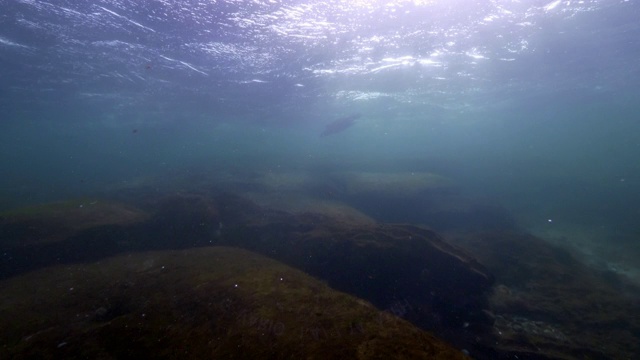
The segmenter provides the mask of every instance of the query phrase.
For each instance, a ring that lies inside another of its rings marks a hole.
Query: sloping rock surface
[[[222,247],[207,247],[180,251],[146,252],[118,256],[92,264],[63,265],[44,269],[0,282],[0,359],[142,359],[465,359],[465,355],[410,324],[390,314],[380,312],[369,303],[336,291],[299,271],[262,256],[244,250]]]

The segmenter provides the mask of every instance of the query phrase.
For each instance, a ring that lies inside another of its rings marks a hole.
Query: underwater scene
[[[0,359],[640,359],[640,2],[625,0],[0,0]]]

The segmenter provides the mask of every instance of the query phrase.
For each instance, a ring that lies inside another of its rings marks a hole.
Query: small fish
[[[345,130],[355,124],[355,120],[361,117],[362,115],[358,113],[337,119],[326,125],[324,131],[320,135],[320,137],[323,137],[339,133]]]

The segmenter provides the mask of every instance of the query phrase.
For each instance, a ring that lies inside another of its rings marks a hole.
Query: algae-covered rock
[[[342,202],[329,199],[322,199],[309,197],[296,194],[290,196],[279,194],[263,194],[251,193],[244,196],[262,207],[284,211],[294,214],[314,213],[322,215],[342,223],[359,224],[374,224],[375,220],[362,212]]]
[[[191,246],[206,245],[214,237],[220,226],[220,217],[218,208],[210,198],[199,194],[179,193],[162,197],[152,204],[152,216],[145,224],[144,232],[148,237],[146,249],[169,248],[182,248]]]
[[[97,199],[77,199],[67,201],[37,205],[4,212],[0,214],[0,248],[5,249],[12,247],[55,242],[87,229],[107,225],[128,225],[146,220],[148,216],[143,211],[121,203]]]
[[[79,199],[62,202],[38,205],[0,213],[0,278],[4,278],[52,264],[91,260],[106,257],[122,251],[128,238],[135,237],[139,234],[129,231],[148,220],[148,214],[134,207],[113,201],[94,199]]]
[[[263,211],[239,199],[229,197],[217,199],[222,209],[229,210],[221,216],[226,225],[216,243],[241,247],[276,259],[326,281],[333,287],[370,301],[380,308],[388,309],[422,327],[441,334],[447,333],[446,340],[457,343],[460,347],[471,348],[475,342],[475,335],[491,328],[493,320],[486,315],[486,294],[493,282],[493,276],[470,256],[448,243],[434,232],[424,228],[402,224],[380,224],[340,222],[324,215],[310,213],[298,215],[269,211]],[[243,213],[243,222],[225,221],[226,217],[239,219],[234,213]]]
[[[381,313],[369,303],[336,291],[301,272],[259,255],[242,250],[222,247],[210,247],[179,251],[149,252],[118,256],[94,264],[58,266],[37,271],[0,282],[0,359],[32,359],[73,358],[110,359],[157,358],[176,359],[465,359],[465,355],[406,322],[387,313]]]
[[[200,195],[178,193],[161,197],[146,205],[148,213],[131,206],[105,200],[78,200],[37,206],[4,213],[0,223],[0,279],[43,267],[58,264],[98,260],[123,252],[162,249],[175,249],[209,245],[220,226],[219,218],[217,209],[209,199]]]
[[[418,195],[431,190],[452,187],[452,181],[444,176],[428,172],[402,172],[398,173],[362,172],[351,172],[344,174],[345,191],[348,196],[375,196],[377,197],[404,198]]]
[[[512,357],[543,359],[636,359],[640,353],[640,305],[638,301],[639,289],[614,273],[602,273],[581,263],[566,250],[559,248],[531,235],[507,232],[459,235],[457,242],[471,251],[496,275],[497,281],[489,300],[495,319],[493,335],[495,340],[486,345]]]

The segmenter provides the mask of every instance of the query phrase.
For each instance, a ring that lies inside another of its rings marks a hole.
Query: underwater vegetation
[[[367,302],[336,291],[306,274],[260,255],[236,248],[214,246],[178,251],[143,252],[118,256],[92,264],[78,264],[50,267],[0,283],[0,356],[4,359],[57,358],[161,358],[184,359],[228,358],[278,359],[307,358],[394,359],[463,359],[467,357],[440,340],[392,314],[381,312]]]
[[[633,298],[640,292],[634,285],[586,267],[567,253],[502,221],[502,212],[486,213],[486,208],[461,199],[441,178],[423,175],[406,197],[418,197],[431,205],[424,208],[427,220],[453,218],[442,234],[424,226],[378,222],[366,217],[343,218],[345,203],[333,210],[326,204],[296,212],[262,206],[238,194],[209,190],[178,192],[137,191],[137,199],[128,190],[110,197],[73,200],[18,209],[0,214],[0,344],[0,358],[168,357],[173,358],[345,358],[366,359],[462,359],[469,353],[474,359],[580,359],[584,358],[605,359],[631,358],[638,350],[640,321],[632,315],[640,310]],[[379,205],[393,204],[398,177],[381,177],[378,183],[351,174],[347,183],[372,184],[340,190],[347,198],[359,200],[357,188],[376,198]],[[476,213],[482,218],[497,217],[504,228],[461,226]],[[458,199],[454,205],[442,199]],[[271,185],[273,178],[262,178]]]

